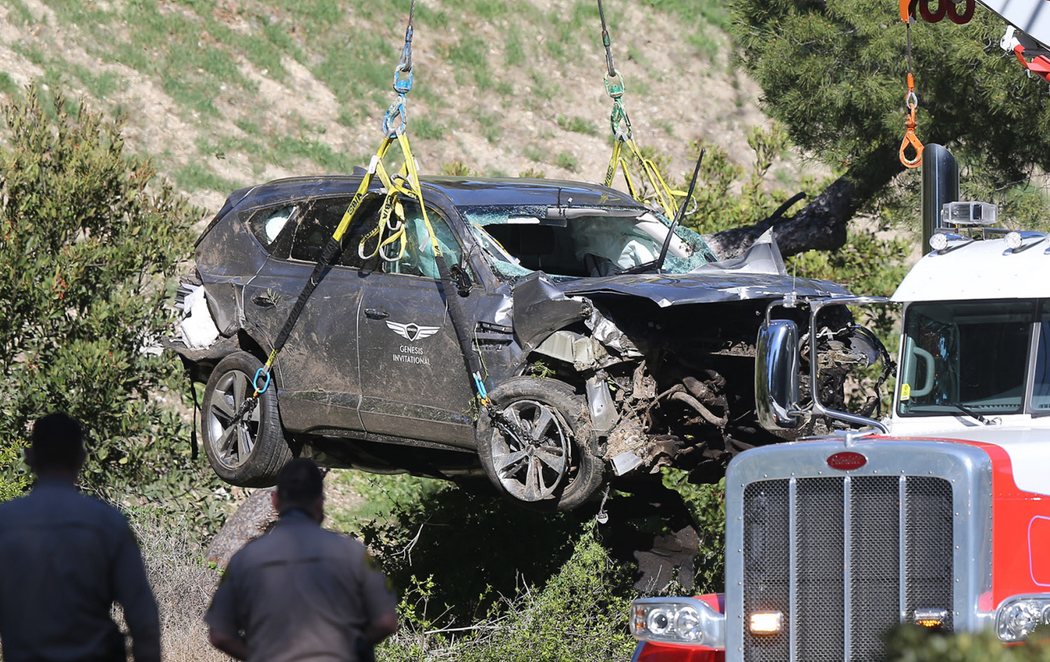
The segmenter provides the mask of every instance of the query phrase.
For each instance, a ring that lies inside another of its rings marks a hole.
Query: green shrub
[[[447,176],[464,177],[477,176],[465,163],[459,161],[450,162],[444,163],[441,168],[441,174]]]
[[[444,484],[418,484],[414,493],[400,492],[400,499],[386,517],[375,517],[357,528],[364,542],[373,550],[386,573],[401,592],[411,588],[424,578],[431,578],[428,610],[420,613],[418,617],[437,620],[439,616],[459,627],[485,615],[504,596],[513,596],[522,585],[543,584],[570,556],[586,515],[536,512],[527,510],[493,494],[487,486],[479,493]]]
[[[171,327],[171,282],[178,260],[189,254],[190,228],[199,215],[182,197],[155,181],[155,171],[148,162],[126,156],[119,126],[85,109],[73,112],[60,96],[47,101],[34,86],[20,99],[2,109],[5,133],[0,150],[0,319],[0,458],[0,497],[11,497],[25,487],[26,477],[21,463],[12,461],[26,442],[30,421],[51,411],[63,410],[85,423],[89,456],[81,480],[84,488],[116,501],[148,500],[190,490],[194,476],[182,425],[172,406],[179,400],[166,387],[178,374],[170,355],[161,355],[157,342]]]
[[[451,659],[472,662],[501,662],[507,660],[603,660],[628,659],[635,645],[625,627],[631,597],[629,574],[612,559],[597,538],[592,526],[576,540],[570,557],[542,587],[523,585],[518,593],[492,606],[487,617],[466,628],[442,627],[439,621],[424,617],[433,596],[434,580],[416,581],[401,602],[402,631],[379,650],[380,658],[389,660]],[[463,560],[462,564],[499,564],[502,560],[497,556]],[[469,574],[460,571],[460,580]]]
[[[904,626],[889,634],[887,659],[891,662],[1050,662],[1050,641],[1045,630],[1038,630],[1029,641],[1017,646],[1005,646],[991,630],[975,634],[965,633],[952,635],[929,633],[916,626]]]
[[[633,646],[626,627],[630,600],[636,597],[634,547],[621,548],[614,525],[666,533],[662,517],[624,520],[626,495],[613,492],[607,505],[611,523],[597,526],[595,505],[564,514],[529,511],[496,495],[478,483],[465,490],[437,481],[391,476],[364,477],[351,472],[344,478],[370,496],[367,503],[332,517],[345,530],[358,533],[369,546],[399,592],[402,631],[379,651],[383,660],[443,659],[476,661],[533,659],[552,660],[589,660],[628,659]],[[723,484],[693,485],[684,471],[666,473],[665,485],[681,494],[700,526],[701,549],[697,567],[697,591],[716,591],[722,588]]]
[[[724,588],[725,500],[725,478],[714,484],[707,483],[697,484],[689,482],[688,473],[682,470],[665,468],[663,474],[663,482],[664,486],[677,492],[681,495],[695,522],[699,538],[699,545],[695,565],[694,588],[693,592],[697,594],[722,592]]]

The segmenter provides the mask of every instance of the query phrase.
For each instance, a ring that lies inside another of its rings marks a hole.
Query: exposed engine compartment
[[[618,476],[634,472],[656,473],[663,466],[671,465],[691,471],[695,480],[718,480],[732,455],[752,447],[796,438],[827,422],[819,420],[800,430],[772,432],[759,427],[754,408],[755,330],[765,314],[768,300],[748,300],[665,307],[631,297],[607,296],[590,299],[594,309],[589,319],[556,333],[531,353],[526,374],[555,378],[576,386],[578,391],[587,393],[596,430],[603,436],[602,454]],[[847,309],[839,308],[836,317],[828,316],[817,341],[823,349],[834,348],[842,366],[867,359],[848,340],[855,331]],[[845,397],[846,369],[821,370],[822,401],[841,406]],[[807,325],[807,312],[797,308],[789,313],[801,326]],[[612,413],[593,403],[607,398]]]

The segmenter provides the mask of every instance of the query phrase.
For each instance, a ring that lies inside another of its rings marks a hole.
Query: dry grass
[[[186,533],[150,517],[140,517],[133,522],[160,610],[162,626],[164,659],[170,662],[223,662],[230,659],[211,648],[207,641],[207,632],[202,620],[219,577],[218,572],[206,566],[204,544]]]
[[[35,78],[93,102],[91,106],[125,114],[128,149],[145,154],[196,203],[215,211],[232,188],[282,176],[346,171],[368,159],[379,140],[378,119],[393,99],[389,82],[402,42],[408,2],[243,0],[160,2],[40,0],[0,0],[0,99]],[[432,0],[417,4],[415,54],[417,87],[410,100],[413,150],[426,172],[437,174],[445,163],[462,162],[478,173],[512,175],[531,169],[562,177],[596,179],[604,175],[610,153],[608,121],[611,105],[601,82],[605,67],[594,0],[536,0],[498,3],[475,0]],[[702,137],[740,155],[749,128],[768,124],[758,105],[760,88],[737,68],[726,34],[726,3],[715,0],[619,2],[609,6],[616,58],[628,83],[627,103],[641,144],[671,159],[666,175],[679,180],[691,165],[687,143]]]

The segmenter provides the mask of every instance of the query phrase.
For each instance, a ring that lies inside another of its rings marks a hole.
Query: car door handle
[[[252,302],[259,307],[268,308],[276,307],[276,303],[271,296],[264,295],[259,295],[252,298]]]
[[[371,308],[366,308],[364,312],[366,317],[370,319],[376,320],[380,320],[388,318],[389,314],[385,311],[377,309]]]

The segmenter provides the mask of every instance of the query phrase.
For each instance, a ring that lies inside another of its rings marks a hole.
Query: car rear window
[[[285,205],[279,207],[262,209],[253,213],[248,222],[249,229],[269,253],[282,253],[278,248],[283,232],[293,218],[298,208],[294,205]]]
[[[290,259],[308,262],[316,262],[320,257],[325,245],[334,233],[352,198],[330,198],[312,201],[299,216],[291,243]],[[365,207],[359,211],[358,218],[344,237],[343,244],[344,249],[337,263],[342,266],[361,268],[365,262],[359,257],[358,247],[361,237],[368,232],[368,219],[374,215],[373,209],[377,203],[373,200],[365,202]]]

